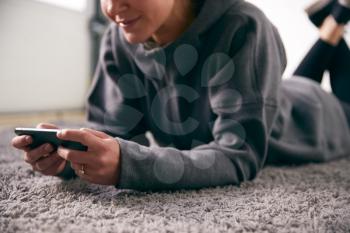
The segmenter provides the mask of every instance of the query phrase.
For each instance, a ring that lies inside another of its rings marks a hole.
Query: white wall
[[[41,2],[42,2],[53,5],[65,8],[65,9],[69,9],[81,12],[84,12],[87,8],[87,1],[93,1],[91,0],[35,0]]]
[[[32,0],[0,0],[0,113],[7,112],[15,112],[82,108],[90,78],[90,44],[88,26],[89,13],[85,11],[82,12]]]

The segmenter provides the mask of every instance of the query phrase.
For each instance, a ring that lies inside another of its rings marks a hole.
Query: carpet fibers
[[[240,187],[230,186],[190,191],[147,193],[128,190],[120,190],[110,187],[88,184],[77,179],[65,182],[55,177],[46,177],[32,171],[30,167],[22,160],[22,153],[9,147],[9,141],[15,135],[9,130],[5,130],[0,133],[0,232],[162,232],[320,232],[350,232],[350,158],[340,160],[325,164],[312,164],[296,167],[266,167],[254,181],[243,183]]]

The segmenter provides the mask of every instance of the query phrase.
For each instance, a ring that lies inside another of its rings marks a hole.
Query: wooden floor
[[[63,121],[80,122],[84,121],[85,117],[83,110],[72,110],[68,111],[54,111],[46,112],[24,113],[12,113],[0,114],[0,128],[17,127],[25,126],[28,127],[35,127],[38,123],[45,122],[49,123],[56,121]]]

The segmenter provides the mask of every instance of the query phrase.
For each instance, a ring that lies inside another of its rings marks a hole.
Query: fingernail
[[[57,132],[57,136],[60,137],[61,137],[63,133],[62,134],[62,130],[61,130]]]

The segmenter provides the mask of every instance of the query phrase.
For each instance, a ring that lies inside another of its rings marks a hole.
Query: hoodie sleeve
[[[170,147],[146,147],[130,141],[117,137],[121,147],[121,166],[120,181],[115,187],[142,190],[187,189],[226,185],[230,184],[237,185],[244,181],[252,179],[256,176],[264,164],[267,152],[268,139],[277,109],[277,90],[286,62],[283,45],[276,30],[266,18],[241,16],[235,18],[234,22],[240,21],[241,26],[235,29],[230,41],[231,47],[229,57],[235,68],[233,73],[228,71],[228,66],[224,66],[215,76],[210,78],[207,91],[210,99],[211,110],[216,116],[212,129],[213,141],[193,148],[189,150],[180,150]],[[240,102],[233,101],[236,93],[241,93]],[[230,77],[224,76],[232,73]]]

